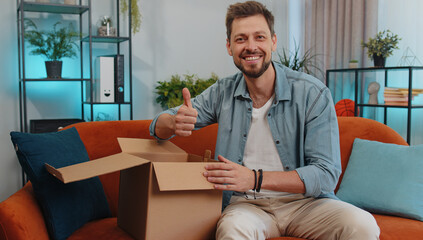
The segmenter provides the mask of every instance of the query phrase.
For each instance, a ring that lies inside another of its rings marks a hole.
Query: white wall
[[[140,32],[133,37],[133,63],[134,85],[133,92],[136,97],[134,108],[134,117],[138,119],[151,118],[162,109],[155,102],[154,88],[157,81],[169,80],[172,74],[197,74],[201,77],[209,77],[213,72],[222,77],[234,74],[237,70],[226,50],[226,35],[225,20],[226,10],[230,3],[239,2],[234,0],[227,1],[169,0],[157,0],[153,1],[141,1],[143,20]],[[287,44],[287,0],[281,1],[268,1],[262,1],[276,15],[275,30],[278,35],[279,48]]]
[[[150,119],[161,110],[155,102],[154,88],[157,81],[168,80],[172,74],[197,74],[201,77],[208,77],[213,72],[222,77],[235,73],[237,70],[233,65],[232,59],[226,53],[225,43],[226,39],[224,21],[227,6],[237,0],[224,1],[220,0],[213,1],[205,0],[139,0],[144,20],[140,32],[133,36],[133,69],[134,119]],[[9,137],[9,132],[13,130],[19,130],[18,99],[18,77],[16,31],[16,4],[14,0],[2,1],[2,7],[0,11],[0,28],[3,32],[0,47],[2,55],[0,69],[2,76],[0,94],[0,202],[21,187],[20,176],[20,168]],[[379,30],[388,28],[400,35],[403,39],[400,43],[400,50],[396,50],[393,57],[388,59],[388,65],[396,65],[402,55],[402,50],[408,45],[423,62],[422,34],[420,30],[422,2],[418,0],[397,1],[393,0],[379,0]],[[287,33],[289,28],[289,7],[288,0],[262,0],[273,12],[276,19],[275,29],[278,37],[278,48],[286,47],[291,39]],[[61,105],[48,105],[51,100],[47,99],[38,107],[33,109],[35,116],[46,109],[51,109],[48,114],[53,115],[57,113],[61,116],[66,114],[60,112]],[[78,102],[68,110],[78,113]],[[98,7],[94,16],[102,16],[102,9]],[[295,24],[290,26],[292,31],[300,25]],[[294,15],[290,19],[296,19]],[[300,31],[295,35],[301,35]]]
[[[21,185],[20,176],[20,169],[10,138],[9,132],[13,130],[19,130],[19,120],[18,89],[18,66],[16,22],[16,5],[15,1],[2,1],[0,12],[0,27],[2,34],[0,44],[0,51],[1,55],[0,62],[1,83],[0,92],[0,201],[3,200],[18,189]]]
[[[409,60],[412,60],[413,53],[405,54],[408,47],[419,60],[419,63],[415,62],[414,66],[423,66],[423,34],[422,30],[423,17],[422,13],[423,5],[423,1],[419,0],[409,0],[405,1],[389,0],[379,0],[378,31],[382,31],[388,29],[402,38],[399,42],[399,49],[394,51],[392,56],[388,57],[386,61],[386,66],[397,66],[401,64],[401,60],[404,55],[410,56]],[[406,109],[391,109],[387,112],[390,120],[387,124],[406,138],[407,114]],[[411,134],[411,144],[423,144],[423,126],[422,122],[423,114],[423,109],[412,109]],[[408,87],[408,73],[404,71],[400,72],[392,73],[388,76],[393,87]],[[423,89],[423,70],[413,71],[413,88],[418,88]],[[414,104],[423,104],[423,94],[414,98]]]

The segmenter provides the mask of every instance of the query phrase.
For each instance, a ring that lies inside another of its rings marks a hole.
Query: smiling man
[[[207,164],[204,175],[216,188],[224,191],[222,215],[218,223],[216,235],[217,239],[264,239],[282,236],[291,236],[312,239],[378,239],[380,231],[372,215],[350,204],[337,200],[333,193],[341,171],[338,129],[337,120],[330,92],[322,82],[309,75],[291,70],[277,63],[271,61],[272,52],[276,50],[277,40],[274,30],[274,16],[262,4],[254,1],[232,4],[228,9],[226,18],[227,38],[227,51],[240,71],[234,75],[220,80],[192,100],[188,89],[183,90],[184,104],[159,114],[153,121],[150,127],[151,135],[159,139],[167,139],[175,135],[182,136],[190,136],[193,130],[215,123],[219,123],[215,154],[223,164]]]

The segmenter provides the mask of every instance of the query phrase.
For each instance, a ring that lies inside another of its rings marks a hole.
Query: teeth
[[[260,58],[257,56],[253,57],[246,57],[245,59],[248,61],[256,60]]]

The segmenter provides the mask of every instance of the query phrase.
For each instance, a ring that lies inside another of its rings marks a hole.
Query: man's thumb
[[[184,105],[188,106],[186,107],[192,108],[191,97],[190,93],[188,89],[189,88],[183,88],[182,92],[184,101]]]

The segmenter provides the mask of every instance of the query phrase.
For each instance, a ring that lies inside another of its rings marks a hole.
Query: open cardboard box
[[[209,151],[204,158],[196,155],[188,154],[169,141],[161,142],[144,139],[117,138],[122,152],[114,155],[57,169],[47,164],[46,167],[49,172],[65,183],[77,181],[121,170],[120,177],[119,204],[118,209],[118,225],[136,239],[182,239],[186,240],[213,239],[217,222],[221,213],[222,191],[214,190],[212,184],[208,182],[202,174],[206,163],[210,158]]]

